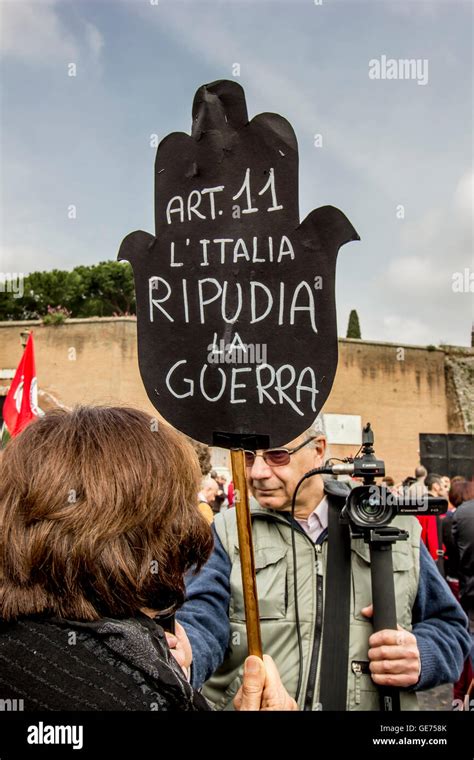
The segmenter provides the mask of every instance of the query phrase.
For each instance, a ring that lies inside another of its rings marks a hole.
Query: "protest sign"
[[[118,258],[130,261],[134,271],[137,299],[139,369],[150,400],[166,420],[188,435],[207,444],[232,445],[253,436],[271,446],[286,444],[306,429],[322,407],[330,391],[337,366],[337,332],[335,302],[335,269],[338,250],[345,242],[360,239],[344,213],[331,206],[318,207],[299,224],[297,140],[290,124],[281,116],[265,112],[248,121],[244,90],[235,82],[222,80],[199,88],[194,99],[192,134],[172,133],[159,144],[155,167],[155,236],[145,232],[133,232],[123,240]]]

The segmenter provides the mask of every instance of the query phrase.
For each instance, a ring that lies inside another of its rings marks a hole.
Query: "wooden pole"
[[[231,458],[235,496],[235,506],[236,510],[243,591],[246,620],[248,650],[249,655],[255,655],[262,658],[262,649],[258,603],[252,533],[244,451],[240,449],[231,451]]]

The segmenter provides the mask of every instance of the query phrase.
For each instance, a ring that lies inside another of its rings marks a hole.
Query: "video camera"
[[[406,489],[400,494],[394,493],[384,486],[375,484],[375,478],[385,476],[385,462],[376,458],[374,450],[374,434],[369,422],[362,430],[362,445],[360,451],[355,457],[345,459],[333,465],[330,459],[318,472],[336,475],[344,474],[363,479],[365,484],[353,487],[341,514],[341,519],[346,519],[350,523],[353,535],[365,529],[380,528],[388,525],[398,515],[438,515],[446,512],[448,505],[446,499],[413,493]]]

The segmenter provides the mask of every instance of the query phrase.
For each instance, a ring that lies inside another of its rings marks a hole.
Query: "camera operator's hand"
[[[416,636],[397,625],[398,630],[383,630],[372,634],[369,639],[370,648],[368,653],[372,680],[378,685],[389,686],[400,688],[412,686],[418,682],[421,671],[421,663]],[[373,604],[360,610],[365,617],[373,617]]]

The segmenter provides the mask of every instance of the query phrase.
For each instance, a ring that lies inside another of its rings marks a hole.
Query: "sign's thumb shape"
[[[117,260],[121,261],[125,260],[131,263],[133,268],[135,268],[135,264],[148,254],[156,241],[156,237],[144,231],[134,231],[126,236],[121,243],[118,255]]]
[[[311,249],[317,247],[320,253],[325,252],[329,255],[336,255],[340,247],[348,242],[360,240],[360,236],[343,212],[335,207],[328,205],[313,210],[305,219],[298,228],[299,237],[303,246]]]

